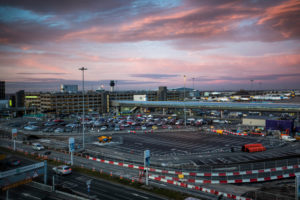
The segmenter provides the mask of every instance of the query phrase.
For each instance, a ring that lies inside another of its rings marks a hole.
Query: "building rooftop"
[[[236,110],[259,111],[270,111],[291,112],[300,112],[300,104],[296,104],[270,103],[248,103],[226,102],[211,102],[189,101],[183,102],[175,101],[113,101],[113,105],[116,106],[135,106],[152,107],[156,107],[179,108],[188,108],[209,109]]]

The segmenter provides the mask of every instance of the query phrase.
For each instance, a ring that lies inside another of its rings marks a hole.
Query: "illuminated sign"
[[[12,107],[12,100],[9,100],[9,106]]]
[[[37,96],[25,96],[25,98],[32,99],[40,98]]]

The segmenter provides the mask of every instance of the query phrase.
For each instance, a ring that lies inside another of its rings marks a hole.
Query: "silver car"
[[[53,170],[56,174],[60,175],[64,175],[71,174],[72,172],[72,171],[71,167],[70,167],[66,165],[59,165],[61,166],[54,167]]]

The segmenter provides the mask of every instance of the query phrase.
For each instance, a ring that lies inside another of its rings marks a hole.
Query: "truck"
[[[282,134],[281,139],[287,141],[292,142],[296,141],[296,139],[288,135],[283,135]]]
[[[99,143],[107,143],[111,142],[112,138],[111,136],[100,136],[99,138],[98,136]]]

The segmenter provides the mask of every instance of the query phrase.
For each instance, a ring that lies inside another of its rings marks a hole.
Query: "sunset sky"
[[[300,88],[300,0],[169,0],[86,0],[82,1],[66,0],[52,0],[48,1],[38,0],[0,0],[0,80],[6,80],[7,92],[14,92],[20,89],[27,91],[41,91],[58,90],[60,84],[77,84],[81,87],[82,72],[77,69],[83,66],[89,68],[85,73],[87,89],[96,89],[101,85],[109,89],[109,80],[117,80],[117,89],[121,90],[138,89],[157,89],[159,85],[171,88],[183,87],[186,74],[186,86],[192,88],[194,83],[195,89],[204,90],[222,90],[257,89],[291,89]]]

